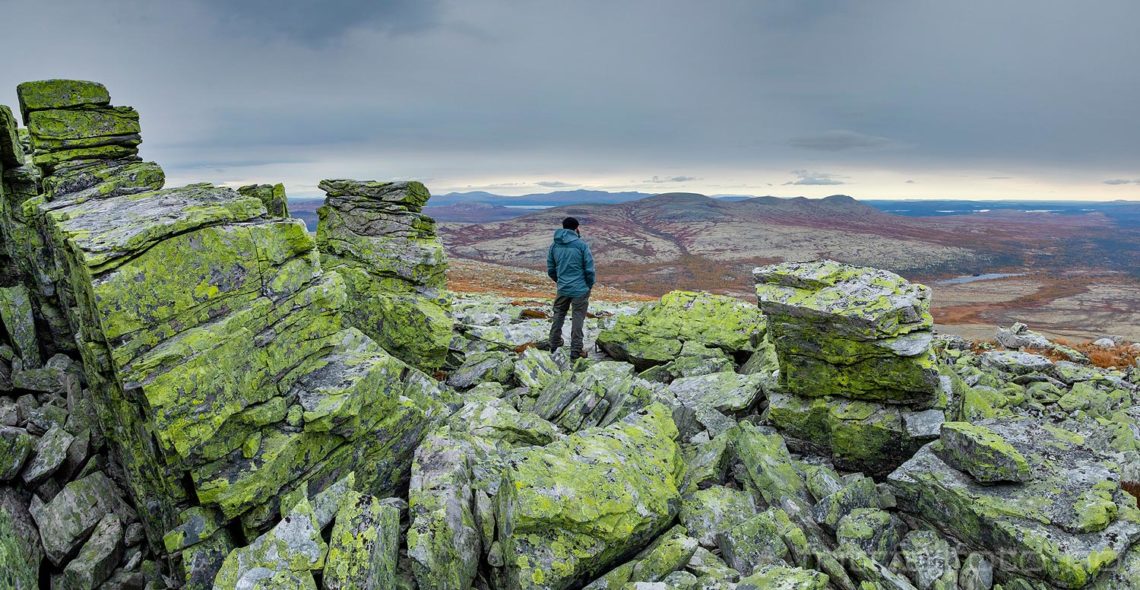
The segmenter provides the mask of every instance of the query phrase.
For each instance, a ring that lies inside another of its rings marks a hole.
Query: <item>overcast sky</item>
[[[143,156],[165,166],[170,186],[203,180],[218,183],[285,182],[291,196],[315,196],[320,178],[420,179],[435,193],[476,189],[513,194],[577,188],[819,196],[842,193],[861,198],[1009,198],[1140,199],[1140,3],[1135,0],[881,0],[573,0],[328,0],[305,2],[282,0],[0,0],[0,103],[16,106],[15,85],[21,81],[59,76],[105,82],[115,104],[135,106],[143,115]]]

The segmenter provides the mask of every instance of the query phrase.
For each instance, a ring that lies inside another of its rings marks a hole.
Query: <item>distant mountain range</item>
[[[509,265],[541,268],[551,233],[565,215],[577,217],[611,283],[631,291],[653,294],[679,285],[718,290],[748,289],[751,267],[777,261],[828,258],[891,269],[911,276],[928,277],[989,272],[998,268],[1054,267],[1059,265],[1096,266],[1127,271],[1140,267],[1140,239],[1137,232],[1124,227],[1101,210],[1064,215],[1035,213],[1030,210],[994,207],[983,213],[918,217],[904,217],[840,194],[822,199],[760,197],[741,200],[723,200],[690,193],[670,193],[617,204],[580,204],[528,211],[520,217],[477,224],[442,222],[444,240],[451,255]],[[1133,214],[1140,213],[1140,202],[1125,208]]]

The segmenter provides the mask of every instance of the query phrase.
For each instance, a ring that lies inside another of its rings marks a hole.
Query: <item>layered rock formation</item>
[[[754,272],[758,302],[769,323],[770,338],[775,347],[780,367],[779,391],[769,396],[767,420],[788,434],[831,454],[838,465],[882,474],[899,464],[923,443],[937,437],[946,400],[938,398],[942,390],[934,353],[929,289],[882,270],[854,267],[830,261],[803,263],[788,263],[758,268]]]
[[[441,410],[441,391],[429,377],[411,369],[343,320],[347,291],[340,275],[322,272],[315,242],[300,221],[271,216],[262,198],[207,185],[161,190],[162,174],[156,165],[137,162],[138,118],[132,109],[111,107],[104,87],[85,82],[52,81],[20,85],[21,108],[29,122],[33,159],[43,172],[43,193],[24,201],[6,225],[34,231],[34,242],[4,241],[10,257],[31,256],[48,271],[29,278],[53,309],[62,311],[82,359],[87,389],[74,393],[76,404],[89,404],[113,461],[137,508],[119,524],[141,521],[153,552],[179,557],[187,578],[207,585],[230,546],[267,528],[277,519],[281,495],[301,488],[313,493],[359,467],[358,487],[370,493],[391,493],[408,479],[412,453],[429,419]],[[92,507],[56,496],[42,511],[32,510],[42,530],[52,514],[64,523]],[[43,543],[53,563],[60,566],[98,522],[65,532],[64,546]],[[8,321],[22,348],[27,348],[27,306],[8,296]],[[50,463],[29,472],[29,484],[56,485]],[[66,451],[79,431],[64,424],[66,438],[40,439]]]
[[[318,186],[327,193],[325,205],[319,209],[317,236],[324,268],[338,272],[344,277],[349,296],[346,310],[350,322],[405,362],[426,370],[438,369],[446,360],[453,324],[446,311],[447,299],[442,293],[445,283],[446,259],[442,243],[435,234],[435,221],[420,212],[430,197],[428,190],[418,182],[381,183],[346,180],[323,180]]]

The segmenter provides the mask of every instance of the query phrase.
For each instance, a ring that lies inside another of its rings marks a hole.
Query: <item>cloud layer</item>
[[[134,105],[142,114],[145,156],[164,164],[173,182],[286,182],[291,194],[311,194],[322,177],[419,178],[437,192],[476,186],[499,186],[504,192],[569,187],[658,190],[669,183],[708,193],[761,193],[787,184],[808,195],[823,195],[842,183],[857,196],[1140,198],[1136,185],[1103,180],[1137,178],[1140,159],[1140,77],[1118,74],[1133,71],[1140,40],[1133,30],[1140,8],[1133,0],[935,3],[715,0],[711,3],[659,0],[557,2],[553,0],[361,0],[145,2],[141,0],[0,0],[4,33],[0,38],[0,103],[13,104],[17,82],[52,76],[103,80],[117,104]]]

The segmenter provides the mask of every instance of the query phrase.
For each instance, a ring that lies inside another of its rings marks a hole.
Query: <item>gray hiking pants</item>
[[[584,335],[583,329],[589,302],[589,294],[573,298],[561,295],[556,297],[553,304],[553,320],[549,341],[551,352],[563,344],[562,332],[567,312],[572,308],[571,335],[570,351],[572,358],[582,351]]]

